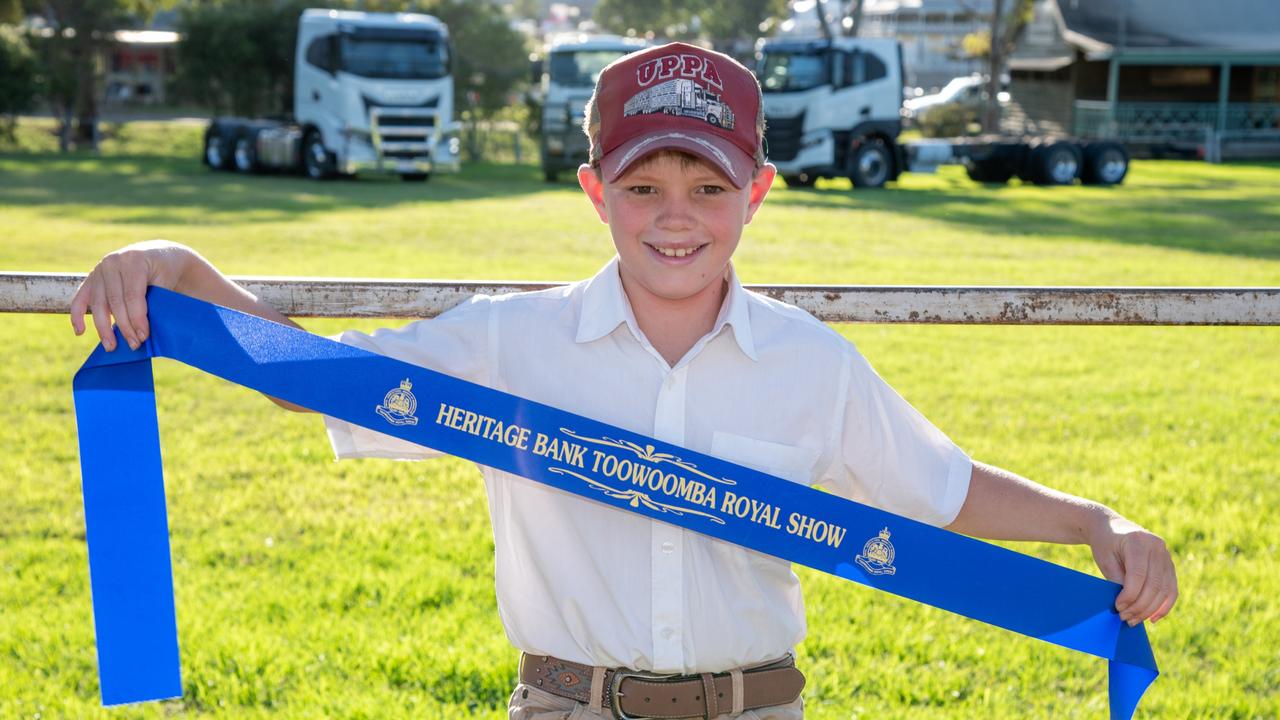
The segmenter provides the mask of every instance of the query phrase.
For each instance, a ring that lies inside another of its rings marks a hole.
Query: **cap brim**
[[[605,180],[613,182],[638,161],[658,150],[681,150],[700,157],[722,172],[735,187],[742,188],[749,184],[755,166],[754,159],[731,142],[712,134],[678,130],[669,130],[639,136],[622,144],[605,155],[601,160],[601,167]]]

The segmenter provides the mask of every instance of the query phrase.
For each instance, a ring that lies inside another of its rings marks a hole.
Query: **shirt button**
[[[663,629],[661,634],[664,639],[671,639],[674,634],[674,630],[669,627],[664,629]]]
[[[674,544],[668,540],[661,545],[662,551],[667,554],[671,554],[674,550]]]

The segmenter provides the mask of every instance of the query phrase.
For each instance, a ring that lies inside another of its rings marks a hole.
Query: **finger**
[[[1155,563],[1153,558],[1149,556],[1146,560],[1147,567],[1152,568],[1148,575],[1138,596],[1122,615],[1132,626],[1146,619],[1157,610],[1166,597],[1167,579],[1160,566]]]
[[[1168,565],[1169,577],[1173,580],[1164,600],[1151,618],[1152,623],[1156,622],[1169,614],[1176,602],[1179,596],[1178,584],[1176,575],[1176,571],[1173,566],[1171,557],[1168,561]]]
[[[87,310],[91,292],[89,286],[92,279],[92,272],[80,285],[71,299],[69,313],[71,322],[76,335],[82,335],[85,329],[84,315]]]
[[[115,336],[111,328],[111,317],[106,298],[105,289],[100,281],[93,284],[92,297],[89,308],[93,315],[95,328],[99,336],[104,349],[109,352],[114,350],[116,346]]]
[[[119,272],[104,273],[104,282],[107,300],[109,304],[111,313],[115,316],[116,324],[124,338],[131,348],[136,349],[138,344],[124,297],[123,280]]]
[[[1155,623],[1167,616],[1176,602],[1177,595],[1176,591],[1169,594],[1159,608],[1149,617],[1150,622]]]
[[[148,309],[146,299],[146,280],[139,276],[134,281],[127,284],[123,290],[124,300],[132,325],[135,337],[139,343],[145,341],[149,333],[149,321],[147,315]]]
[[[1123,580],[1123,588],[1117,597],[1115,603],[1116,609],[1123,615],[1133,605],[1134,601],[1138,598],[1147,579],[1148,570],[1145,564],[1140,564],[1136,562],[1130,562],[1126,564]]]

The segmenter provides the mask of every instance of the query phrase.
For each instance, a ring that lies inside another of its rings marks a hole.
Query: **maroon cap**
[[[601,166],[606,180],[613,182],[633,163],[656,150],[671,149],[687,151],[718,167],[738,189],[747,185],[755,168],[755,156],[758,146],[756,123],[760,100],[758,81],[747,69],[729,56],[683,43],[671,43],[630,54],[609,65],[598,78],[595,98],[601,121],[597,143],[601,151]]]

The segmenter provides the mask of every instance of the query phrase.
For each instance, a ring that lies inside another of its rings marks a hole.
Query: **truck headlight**
[[[564,152],[564,143],[563,138],[556,136],[548,136],[546,142],[548,151],[555,154],[560,154]]]
[[[451,156],[457,156],[460,152],[460,140],[457,136],[449,138],[447,148],[448,146],[448,151]]]

